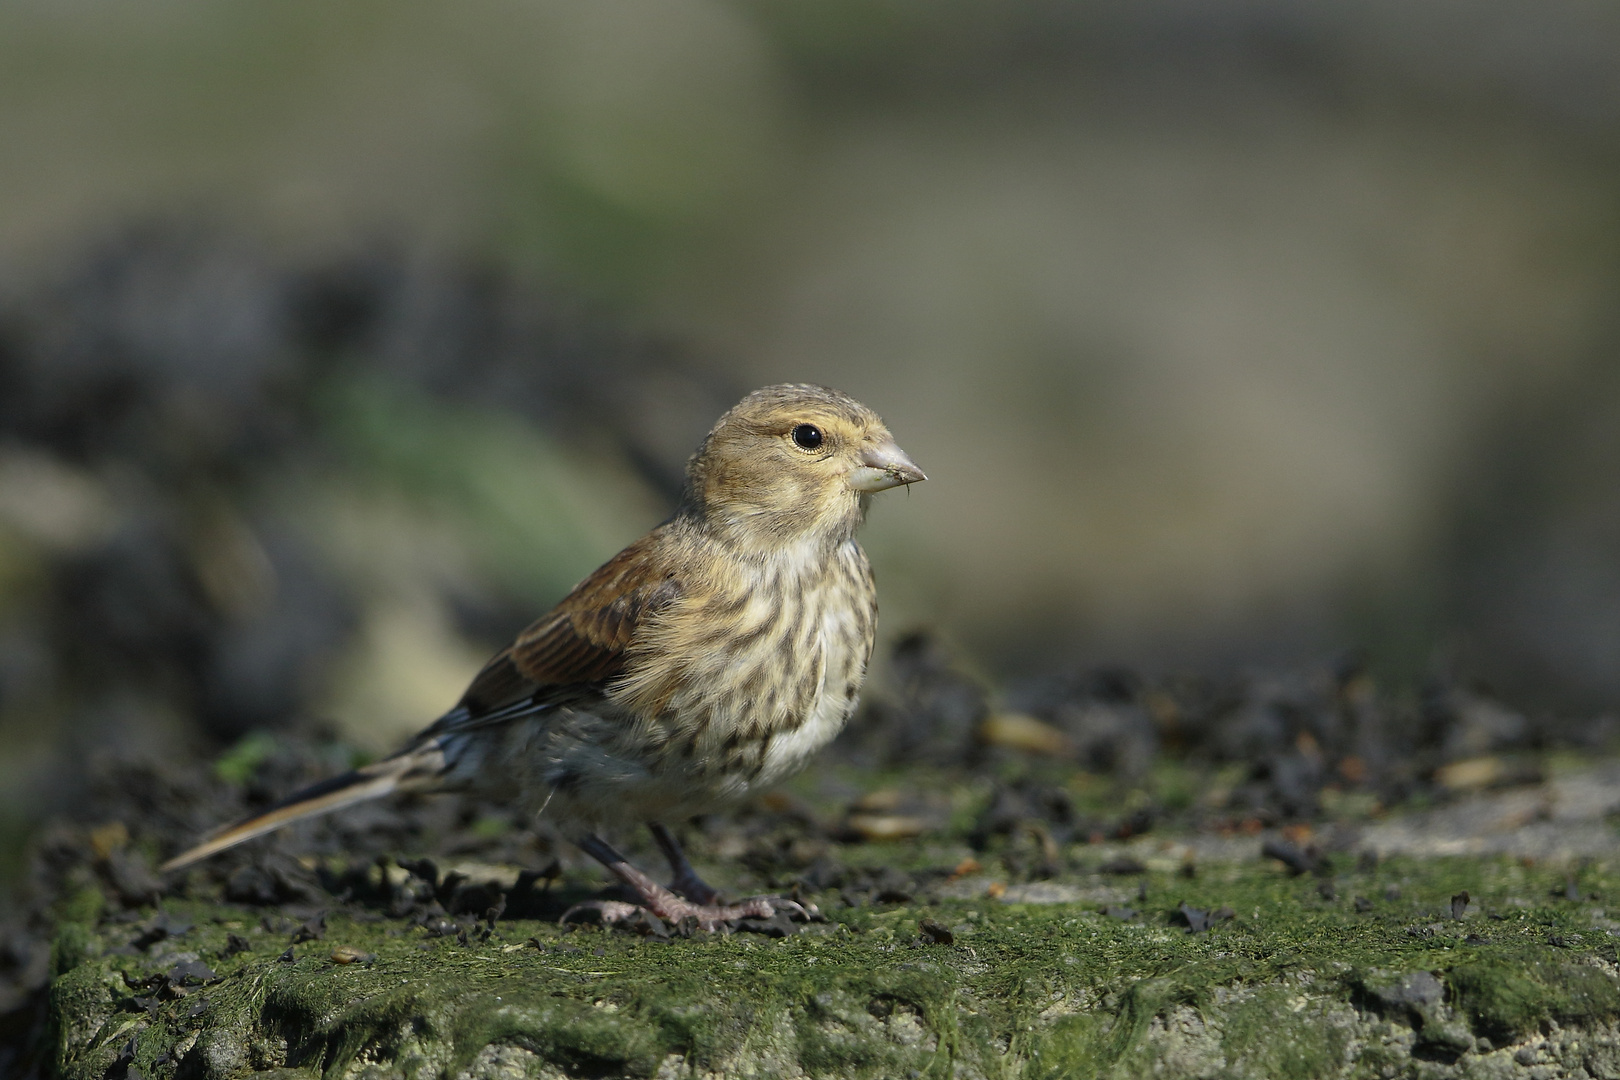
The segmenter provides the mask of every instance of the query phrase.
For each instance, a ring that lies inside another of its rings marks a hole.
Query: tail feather
[[[240,843],[265,834],[296,820],[326,813],[398,791],[417,791],[435,789],[445,764],[445,756],[438,740],[428,743],[359,769],[319,782],[292,795],[263,812],[217,831],[192,847],[164,863],[159,869],[163,872],[179,869]]]

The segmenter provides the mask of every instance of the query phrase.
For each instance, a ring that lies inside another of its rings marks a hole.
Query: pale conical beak
[[[850,484],[859,492],[870,493],[925,480],[926,476],[891,439],[864,449],[860,456],[860,464],[851,473]]]

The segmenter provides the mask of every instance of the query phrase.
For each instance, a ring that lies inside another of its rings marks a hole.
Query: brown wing
[[[626,652],[647,617],[669,606],[682,592],[675,570],[661,555],[657,532],[626,548],[582,582],[550,612],[522,632],[510,646],[495,656],[473,680],[457,707],[430,728],[428,733],[501,722],[554,705],[580,701],[598,694],[606,682],[622,671]]]

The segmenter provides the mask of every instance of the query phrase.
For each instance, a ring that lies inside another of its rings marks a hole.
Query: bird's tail
[[[435,738],[380,761],[312,785],[290,796],[265,811],[217,831],[189,849],[169,860],[159,868],[163,872],[178,869],[245,841],[272,831],[296,820],[322,814],[399,791],[420,791],[438,788],[447,764],[443,739]]]

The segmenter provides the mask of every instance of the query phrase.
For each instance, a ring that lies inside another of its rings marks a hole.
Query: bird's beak
[[[866,494],[925,480],[926,476],[891,439],[864,448],[859,459],[860,463],[852,472],[850,481],[855,490]]]

